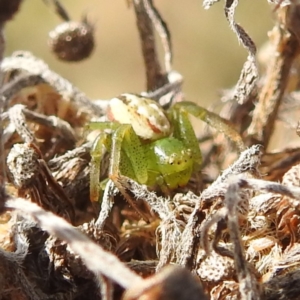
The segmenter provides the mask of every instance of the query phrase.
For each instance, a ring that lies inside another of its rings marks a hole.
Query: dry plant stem
[[[245,62],[241,72],[241,74],[235,89],[233,96],[239,103],[243,103],[247,100],[249,96],[256,86],[256,82],[258,77],[258,71],[256,63],[256,47],[254,43],[243,27],[236,23],[234,19],[235,11],[238,4],[239,0],[225,0],[225,7],[224,9],[226,18],[229,23],[230,28],[234,31],[239,41],[246,49],[248,53],[247,61]],[[213,4],[221,0],[204,0],[203,5],[205,9],[209,9]]]
[[[233,89],[224,92],[221,101],[225,103],[220,113],[220,116],[226,119],[232,123],[235,127],[239,133],[245,132],[248,128],[249,125],[252,120],[252,115],[250,116],[249,112],[254,110],[254,107],[257,100],[258,94],[258,89],[256,89],[250,94],[245,102],[241,104],[233,100],[232,101],[232,97]],[[260,81],[258,84],[259,85]]]
[[[25,117],[29,121],[45,126],[52,129],[71,143],[75,143],[76,141],[75,133],[69,123],[55,116],[47,116],[32,111],[25,108],[25,106],[20,104],[15,105],[2,115],[2,119],[4,122],[8,116],[21,137],[23,137],[23,132],[24,130],[28,131],[27,126],[25,126]],[[23,139],[27,142],[31,142],[29,141]]]
[[[146,185],[141,185],[129,178],[124,176],[120,176],[118,179],[118,183],[125,189],[129,191],[134,195],[136,199],[142,199],[147,202],[150,206],[152,210],[156,212],[162,220],[165,220],[170,217],[171,211],[171,209],[169,208],[167,203],[169,199],[167,199],[163,197],[157,196],[156,192],[151,192],[148,190]]]
[[[274,39],[274,53],[268,68],[264,86],[259,96],[259,100],[254,111],[251,125],[248,129],[248,133],[250,140],[250,144],[256,143],[260,143],[267,149],[271,137],[274,130],[279,107],[281,103],[287,86],[288,78],[292,64],[299,52],[299,44],[296,36],[289,32],[286,27],[282,27],[282,24],[277,24],[272,31],[272,39]]]
[[[258,190],[261,191],[268,192],[281,195],[300,200],[300,188],[296,187],[288,187],[278,183],[256,179],[237,179],[237,184],[238,184],[240,188],[250,188],[256,191]]]
[[[157,53],[156,48],[152,22],[148,14],[147,10],[145,6],[145,0],[134,0],[133,2],[137,21],[137,25],[139,32],[144,60],[146,71],[147,91],[152,91],[157,89],[167,83],[167,78],[162,72]],[[149,0],[147,1],[153,1]]]
[[[125,289],[135,285],[141,283],[143,279],[137,275],[123,264],[116,256],[104,250],[98,245],[92,241],[78,230],[63,219],[50,212],[45,211],[44,209],[33,203],[31,203],[21,198],[12,198],[6,202],[6,208],[16,210],[29,215],[35,219],[41,227],[49,233],[68,243],[73,251],[79,255],[89,270],[93,272],[98,278],[98,274],[102,274],[116,282]]]
[[[266,300],[285,300],[287,299],[292,300],[296,300],[299,298],[300,290],[300,273],[298,269],[283,275],[274,277],[269,281],[264,284],[263,299]]]
[[[233,163],[233,165],[228,167],[206,190],[204,190],[200,197],[206,202],[214,197],[214,192],[219,185],[219,187],[228,180],[228,178],[234,175],[239,175],[246,172],[250,174],[255,177],[260,177],[260,172],[259,174],[258,168],[260,164],[262,154],[261,149],[263,148],[259,145],[254,145],[241,153],[237,161]]]
[[[231,28],[235,33],[238,39],[247,50],[248,54],[247,61],[245,62],[241,72],[241,74],[235,89],[235,97],[239,103],[244,103],[247,99],[255,87],[258,76],[258,71],[256,63],[256,47],[254,43],[250,37],[243,28],[243,27],[236,23],[234,19],[235,10],[238,4],[239,0],[225,0],[225,14]]]
[[[167,83],[161,87],[153,91],[148,92],[144,92],[143,91],[142,96],[150,98],[158,101],[159,99],[170,92],[181,90],[181,87],[183,82],[182,80],[178,80],[173,82]]]
[[[201,197],[196,204],[194,210],[190,216],[187,224],[181,236],[181,242],[176,250],[177,256],[176,263],[187,268],[191,270],[194,268],[195,260],[200,243],[200,237],[198,228],[205,218],[204,214],[202,213],[200,209],[202,205],[202,200]]]
[[[165,55],[164,58],[165,64],[165,68],[167,73],[171,72],[172,68],[171,63],[172,65],[172,55],[173,57],[172,50],[171,39],[171,35],[167,26],[167,25],[157,10],[154,6],[152,0],[143,0],[146,9],[149,17],[150,17],[161,39],[164,50]]]
[[[53,5],[55,12],[62,20],[67,22],[71,20],[71,19],[68,14],[66,10],[60,2],[61,1],[55,0],[44,0],[45,3],[49,5]]]
[[[131,261],[126,263],[127,266],[132,270],[136,271],[136,273],[141,274],[154,274],[156,269],[157,263],[157,261],[155,260],[147,260],[143,261],[139,260],[131,260]]]
[[[70,217],[71,222],[75,221],[75,213],[74,206],[72,202],[68,197],[63,189],[55,179],[53,176],[46,163],[43,159],[40,159],[39,162],[42,174],[45,176],[47,182],[50,189],[54,194],[57,198],[61,200],[67,208],[68,213]]]
[[[1,91],[3,99],[5,103],[9,101],[11,97],[12,97],[23,89],[23,88],[36,86],[43,83],[46,83],[45,80],[38,75],[30,75],[26,74],[28,75],[20,75],[15,78],[11,81],[7,83],[3,86]]]
[[[262,164],[260,168],[265,180],[275,181],[282,177],[290,168],[300,162],[300,149],[296,148],[290,148],[292,149],[287,149],[283,151],[277,152],[265,153],[262,160]]]
[[[93,142],[88,142],[72,150],[68,151],[64,154],[60,156],[52,158],[48,163],[49,167],[52,168],[57,168],[57,169],[61,168],[62,165],[68,161],[69,161],[74,158],[79,158],[86,155],[89,155]]]
[[[124,176],[120,175],[118,175],[118,177],[111,178],[114,182],[115,185],[126,200],[132,207],[137,213],[140,217],[141,217],[148,223],[150,223],[150,220],[147,214],[146,214],[142,211],[139,208],[135,202],[135,198],[134,200],[132,197],[124,187],[123,184],[120,184],[120,181],[124,180],[119,178]]]
[[[98,279],[100,283],[101,282],[100,286],[101,292],[101,300],[112,300],[113,298],[113,285],[111,281],[109,279],[102,275],[98,275]]]
[[[16,246],[16,252],[9,252],[5,251],[0,248],[0,272],[2,276],[0,280],[1,288],[1,295],[4,296],[7,292],[12,298],[12,295],[19,299],[23,299],[21,296],[25,297],[24,299],[30,299],[37,300],[41,299],[41,295],[36,292],[36,287],[29,282],[27,276],[24,272],[23,262],[25,258],[28,253],[28,244],[27,240],[23,240],[19,235],[15,240]],[[46,295],[43,295],[43,299],[47,299]]]
[[[238,185],[233,183],[229,185],[225,198],[225,204],[227,208],[228,212],[227,216],[228,220],[227,223],[230,234],[230,237],[233,244],[233,252],[236,270],[239,283],[239,288],[242,300],[260,300],[260,295],[257,282],[254,276],[249,269],[248,264],[245,258],[244,251],[238,225],[237,205],[239,201],[239,197],[238,192],[239,188]]]
[[[218,197],[224,197],[228,186],[227,181],[229,177],[243,173],[247,173],[255,176],[259,175],[257,169],[260,162],[261,153],[259,145],[255,145],[242,152],[238,160],[221,174],[213,184],[203,191],[198,201],[195,206],[194,210],[190,216],[187,224],[182,234],[181,244],[177,247],[177,263],[192,269],[193,261],[193,252],[197,250],[200,244],[200,226],[204,218],[202,211],[204,207],[210,204],[212,200]]]
[[[211,243],[209,243],[209,237],[208,239],[209,229],[215,224],[219,224],[220,220],[225,220],[227,215],[227,211],[225,207],[223,207],[217,211],[219,212],[210,219],[208,220],[202,225],[201,230],[201,246],[205,251],[207,255],[211,255]],[[217,252],[216,250],[218,246],[218,241],[216,237],[215,238],[213,242],[213,249]],[[232,252],[228,252],[225,256],[229,256],[227,257],[233,258],[233,256]]]
[[[3,141],[2,135],[3,137],[3,131],[1,115],[0,116],[0,213],[3,212],[5,200],[7,197],[5,186],[5,180],[6,176],[5,171],[5,157]]]
[[[265,192],[275,194],[279,194],[290,198],[294,198],[296,200],[290,200],[293,207],[299,207],[300,203],[300,188],[293,186],[287,186],[273,182],[256,179],[248,179],[237,177],[231,179],[231,182],[228,187],[225,198],[225,207],[214,215],[212,220],[208,221],[203,227],[207,231],[213,225],[221,219],[227,216],[227,223],[232,243],[233,243],[233,253],[235,262],[235,266],[239,282],[239,288],[241,295],[241,299],[260,299],[260,293],[254,273],[252,273],[244,257],[243,244],[240,237],[239,226],[239,221],[237,211],[237,207],[240,201],[239,194],[241,189],[251,189],[255,191]],[[207,234],[203,233],[202,238],[207,239]],[[201,244],[208,244],[207,240]]]
[[[104,113],[100,106],[93,103],[85,94],[75,87],[67,80],[62,77],[58,74],[49,69],[48,65],[28,52],[21,51],[13,53],[13,56],[4,59],[2,65],[2,71],[7,72],[18,72],[25,71],[28,75],[29,80],[33,76],[37,76],[41,78],[40,80],[48,84],[54,89],[61,95],[63,99],[69,99],[75,106],[84,111],[91,116],[102,116]],[[4,107],[7,108],[9,99],[6,99],[6,102],[4,103]],[[18,85],[15,86],[18,91],[20,89]]]
[[[0,26],[0,66],[2,65],[5,48],[4,26],[6,21],[10,20],[18,10],[19,7],[22,1],[20,0],[18,1],[14,1],[14,3],[9,3],[13,5],[9,8],[8,1],[6,4],[3,0],[0,6],[2,6]],[[3,126],[2,117],[0,116],[0,213],[4,210],[4,203],[7,196],[5,188],[5,182],[6,178],[5,169],[5,155],[3,139]],[[4,111],[5,105],[3,97],[1,91],[0,93],[0,114]],[[3,72],[0,67],[0,91],[2,90],[3,82],[4,79]]]
[[[0,63],[2,63],[5,49],[5,45],[4,28],[4,23],[2,22],[0,22]],[[3,74],[0,70],[0,88],[2,88],[3,84]]]
[[[232,183],[228,186],[226,194],[228,196],[230,191],[228,191],[231,186],[234,191],[237,189],[251,189],[255,191],[277,194],[291,198],[294,198],[293,205],[294,207],[299,206],[300,202],[300,188],[293,186],[287,186],[274,182],[267,181],[258,179],[249,179],[236,177],[235,179],[231,179]],[[232,209],[231,205],[237,205],[239,201],[238,196],[234,198],[230,196],[231,201],[227,200],[225,202],[225,207],[217,212],[212,219],[206,222],[203,227],[203,231],[205,231],[201,237],[202,241],[202,245],[206,245],[209,243],[207,239],[207,232],[211,226],[226,216],[230,214],[229,210]],[[237,221],[235,225],[238,229],[238,218],[234,220]],[[236,194],[238,192],[233,192]]]
[[[119,191],[116,191],[116,187],[113,182],[112,180],[109,180],[106,185],[104,193],[102,198],[101,209],[99,216],[96,222],[95,221],[95,226],[100,229],[103,229],[105,224],[106,219],[109,217],[109,213],[110,213],[113,206],[113,198],[116,194]]]
[[[172,300],[176,299],[181,300],[208,300],[208,298],[205,294],[199,281],[187,270],[183,268],[174,265],[170,265],[162,269],[162,271],[156,274],[145,279],[142,284],[135,287],[126,291],[124,295],[123,300],[149,300]]]
[[[23,112],[24,106],[22,105],[14,105],[8,112],[8,116],[11,122],[20,136],[25,142],[29,144],[33,143],[36,144],[37,142],[34,135],[32,133],[28,128],[26,124],[26,121],[25,116]]]
[[[119,184],[123,186],[123,188],[129,191],[133,194],[136,199],[141,199],[147,202],[148,204],[155,213],[157,213],[161,220],[159,227],[160,227],[161,244],[162,246],[159,252],[159,261],[156,267],[157,272],[163,267],[170,262],[172,256],[174,256],[175,250],[178,245],[177,241],[181,235],[182,227],[180,223],[181,222],[176,219],[176,215],[171,208],[171,199],[159,196],[154,192],[150,192],[145,185],[141,185],[129,178],[122,175],[119,179]]]
[[[168,263],[171,261],[170,257],[174,256],[174,254],[178,245],[177,240],[180,239],[181,233],[183,227],[181,222],[177,220],[176,215],[173,210],[171,204],[172,200],[171,199],[159,196],[154,192],[150,192],[145,185],[141,185],[137,183],[128,177],[123,176],[119,178],[119,182],[124,188],[132,193],[136,199],[141,199],[147,202],[151,209],[153,211],[158,214],[158,215],[161,220],[159,227],[160,227],[161,244],[162,244],[159,255],[159,262],[157,263],[156,270],[158,271]]]
[[[24,195],[29,194],[32,201],[36,202],[40,205],[57,212],[61,210],[70,222],[75,222],[75,210],[72,202],[65,193],[63,189],[54,178],[46,163],[43,159],[39,150],[33,143],[26,143],[24,144],[15,144],[8,155],[7,161],[7,165],[13,180],[14,184],[18,190],[19,195],[23,196]],[[54,203],[50,200],[50,202],[47,197],[49,190],[54,194],[58,202]]]
[[[203,7],[206,9],[210,8],[214,3],[221,1],[222,0],[203,0]]]
[[[3,138],[3,123],[1,115],[0,116],[0,213],[3,211],[4,207],[5,200],[7,196],[6,194],[5,185],[6,174],[5,173],[5,156]],[[4,24],[0,22],[0,64],[2,63],[5,45],[4,34],[3,29],[4,31]],[[0,94],[0,114],[2,113],[4,108],[2,94]],[[0,69],[0,87],[2,87],[3,77],[2,71]]]
[[[41,299],[41,295],[36,292],[36,288],[28,281],[27,277],[24,272],[22,265],[23,262],[22,255],[15,253],[6,252],[0,248],[0,270],[2,277],[0,280],[1,288],[1,293],[4,298],[7,291],[11,297],[11,291],[17,287],[20,291],[13,294],[16,296],[22,297],[26,297],[23,299],[28,299],[37,300]],[[25,251],[24,256],[27,255]]]

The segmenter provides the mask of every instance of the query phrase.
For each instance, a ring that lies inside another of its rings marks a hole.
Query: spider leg
[[[90,178],[90,198],[91,202],[94,202],[99,200],[100,192],[100,185],[99,180],[101,172],[101,161],[104,154],[106,150],[104,146],[107,142],[107,138],[108,138],[107,134],[103,132],[99,134],[94,143],[91,149],[91,157]]]
[[[187,149],[191,149],[193,157],[193,159],[200,170],[200,168],[202,161],[202,155],[199,147],[199,143],[195,134],[195,132],[191,123],[189,119],[189,112],[179,109],[175,108],[171,110],[174,121],[173,123],[174,125],[173,133],[174,137],[182,141]]]
[[[226,218],[227,214],[227,209],[225,208],[223,208],[218,211],[208,220],[202,225],[201,230],[201,245],[202,247],[205,251],[208,256],[211,252],[211,245],[209,241],[209,232],[212,226],[219,223],[220,222]],[[218,247],[217,242],[219,241],[213,241],[213,248],[217,248]]]
[[[147,165],[147,159],[146,159],[143,147],[138,137],[135,133],[131,125],[127,124],[122,124],[114,133],[112,137],[111,153],[111,160],[109,174],[113,177],[116,175],[120,174],[120,170],[124,176],[128,176],[128,173],[134,173],[134,180],[141,184],[146,184],[148,179]],[[121,153],[125,154],[124,159],[121,159]]]
[[[111,155],[111,160],[109,172],[109,177],[115,184],[124,197],[128,202],[141,216],[145,221],[149,220],[148,216],[139,209],[132,197],[125,188],[122,184],[122,179],[126,178],[127,173],[126,166],[130,166],[126,163],[124,164],[125,160],[121,161],[121,154],[125,152],[127,156],[131,163],[132,168],[135,174],[136,179],[140,184],[146,183],[148,175],[147,174],[147,163],[142,146],[137,136],[134,132],[131,125],[124,124],[119,127],[114,133],[112,138]],[[126,176],[122,176],[120,169],[122,163],[122,173]]]
[[[181,102],[175,104],[173,109],[176,110],[183,111],[196,117],[196,118],[200,119],[218,131],[225,134],[227,137],[235,143],[240,151],[244,151],[246,147],[239,133],[230,125],[228,121],[222,118],[218,115],[214,113],[209,111],[202,107],[192,102],[185,101]]]

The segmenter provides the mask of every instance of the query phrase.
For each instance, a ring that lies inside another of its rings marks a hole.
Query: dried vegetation
[[[84,135],[84,127],[89,121],[100,119],[105,113],[108,103],[104,101],[92,101],[65,79],[52,71],[47,64],[30,53],[19,51],[3,59],[4,42],[3,33],[5,23],[17,11],[21,0],[0,1],[0,51],[2,87],[1,92],[1,128],[0,206],[1,214],[0,235],[0,299],[7,299],[204,299],[299,299],[300,285],[300,148],[287,148],[283,145],[275,152],[268,152],[271,137],[276,134],[276,124],[287,119],[290,127],[286,131],[299,131],[291,113],[299,108],[300,1],[270,1],[274,16],[274,27],[269,34],[268,45],[259,77],[255,45],[244,29],[233,20],[238,0],[225,0],[225,15],[231,28],[249,53],[236,86],[222,95],[224,106],[221,113],[241,134],[247,149],[237,154],[228,141],[213,132],[198,138],[206,141],[202,145],[204,156],[201,183],[198,176],[192,179],[187,187],[168,197],[139,184],[128,178],[120,177],[120,183],[149,221],[144,221],[121,196],[112,182],[108,181],[102,203],[91,203],[89,199],[90,150],[93,137]],[[172,53],[169,30],[150,0],[132,0],[127,3],[135,11],[145,65],[147,82],[145,95],[167,106],[182,99],[182,77],[172,69]],[[84,20],[80,23],[66,24],[52,34],[52,47],[60,59],[75,61],[88,57],[94,45],[92,27]],[[157,56],[154,35],[156,29],[165,53],[163,69]],[[44,1],[52,5],[65,22],[72,22],[59,1]],[[219,0],[204,0],[203,7],[208,8]],[[72,49],[65,49],[67,38],[73,38]],[[107,168],[108,158],[103,160],[103,179]],[[220,175],[213,178],[214,172]]]

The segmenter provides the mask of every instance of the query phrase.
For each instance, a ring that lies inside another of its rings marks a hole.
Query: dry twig
[[[283,97],[287,87],[288,79],[292,65],[299,53],[299,42],[297,36],[297,27],[295,27],[298,21],[297,11],[300,6],[297,4],[293,4],[290,9],[282,8],[278,13],[278,20],[270,35],[273,43],[273,51],[271,60],[268,68],[264,86],[260,94],[258,103],[254,111],[252,122],[248,129],[248,134],[251,139],[251,143],[260,143],[266,148],[267,148],[275,127],[275,121],[277,117],[280,104],[282,103]]]

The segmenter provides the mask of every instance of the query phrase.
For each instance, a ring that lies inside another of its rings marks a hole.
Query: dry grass
[[[47,64],[29,52],[20,51],[3,59],[4,40],[0,38],[1,75],[4,79],[1,91],[1,132],[0,207],[2,213],[0,221],[0,273],[1,299],[209,299],[299,299],[300,234],[300,147],[291,148],[282,143],[276,152],[268,152],[270,145],[282,123],[287,123],[288,127],[280,130],[285,134],[300,133],[295,114],[299,109],[299,92],[300,6],[297,1],[277,1],[273,7],[276,18],[262,61],[259,76],[256,46],[244,29],[234,21],[236,1],[225,1],[225,15],[229,24],[248,54],[237,84],[222,95],[224,104],[220,114],[238,133],[239,148],[219,134],[205,131],[199,138],[203,152],[202,172],[193,176],[187,186],[168,194],[149,188],[121,175],[113,182],[108,180],[100,203],[89,201],[91,149],[96,133],[86,135],[84,128],[92,120],[103,120],[110,101],[92,102],[86,95],[57,73],[53,72]],[[173,71],[169,29],[150,0],[133,0],[128,3],[135,12],[146,72],[147,86],[143,95],[152,98],[166,106],[183,99],[181,75]],[[84,23],[73,37],[75,49],[84,38],[88,48],[78,50],[75,57],[72,49],[67,49],[64,59],[78,60],[87,56],[92,46],[93,29]],[[4,0],[0,20],[2,38],[5,23],[15,12],[20,1],[14,0],[11,8]],[[100,179],[106,179],[109,158],[107,152],[102,160]],[[156,51],[155,30],[164,50],[163,63],[159,60]],[[67,22],[68,16],[56,1],[57,13]],[[122,193],[133,201],[135,209],[124,200]],[[203,5],[208,8],[218,1],[206,0]],[[84,29],[92,30],[84,37]]]

